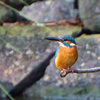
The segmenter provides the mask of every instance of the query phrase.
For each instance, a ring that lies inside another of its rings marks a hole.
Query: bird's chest
[[[66,69],[72,66],[76,61],[78,57],[78,52],[76,47],[60,47],[60,50],[59,48],[57,56],[55,60],[56,67],[60,70],[63,68],[67,68]]]

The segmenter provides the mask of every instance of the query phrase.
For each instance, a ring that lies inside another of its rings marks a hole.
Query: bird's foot
[[[63,69],[64,72],[65,70],[67,74],[68,72],[68,70],[67,69]]]
[[[65,77],[67,75],[68,71],[67,69],[62,69],[60,73],[61,78],[62,77]]]
[[[75,70],[70,67],[69,70],[73,71],[72,72],[73,74],[74,71]]]

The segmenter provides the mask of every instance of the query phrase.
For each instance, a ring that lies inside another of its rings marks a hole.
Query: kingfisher
[[[67,74],[69,69],[70,70],[73,72],[72,66],[74,65],[78,58],[78,51],[76,46],[77,46],[75,39],[70,35],[62,35],[58,37],[45,37],[45,39],[53,41],[57,41],[59,44],[59,45],[56,50],[55,55],[55,64],[57,68],[58,68],[60,72],[60,76],[63,77],[65,77]]]

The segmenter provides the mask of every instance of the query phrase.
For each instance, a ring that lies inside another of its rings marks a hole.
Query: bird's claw
[[[64,77],[68,74],[68,70],[66,69],[62,69],[60,73],[60,76],[63,77]],[[70,66],[69,71],[72,71],[73,74],[74,71]]]
[[[72,72],[73,74],[74,71],[70,66],[69,70],[73,71]]]
[[[66,69],[62,69],[61,73],[60,71],[60,76],[63,77],[65,77],[67,75],[68,71]]]

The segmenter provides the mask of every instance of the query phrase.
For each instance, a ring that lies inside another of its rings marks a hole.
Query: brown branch
[[[73,72],[69,70],[67,74],[70,73],[79,73],[77,74],[84,73],[90,73],[99,72],[100,71],[100,67],[94,67],[96,68],[84,69],[77,69],[73,70]]]

